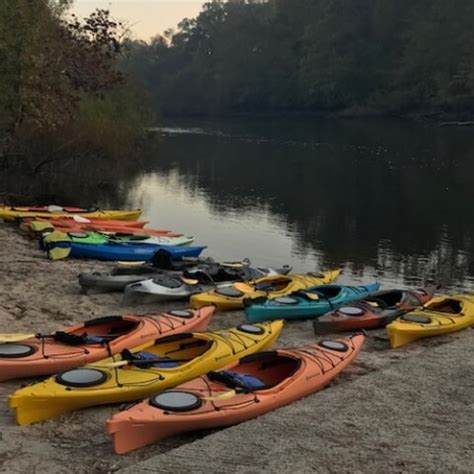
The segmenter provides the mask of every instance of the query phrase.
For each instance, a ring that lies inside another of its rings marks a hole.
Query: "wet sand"
[[[74,472],[194,472],[260,472],[264,470],[271,472],[440,472],[449,469],[455,472],[474,472],[474,436],[473,419],[474,367],[472,355],[474,334],[472,330],[417,343],[398,350],[390,350],[383,330],[371,332],[359,357],[342,375],[325,390],[306,399],[247,423],[211,433],[200,433],[174,438],[125,456],[114,455],[103,425],[106,419],[118,406],[88,409],[31,426],[17,427],[6,402],[9,393],[29,381],[21,380],[0,384],[0,472],[16,473],[28,471],[53,473]],[[0,332],[49,332],[78,321],[111,314],[158,312],[183,305],[160,305],[141,307],[121,307],[119,294],[85,296],[80,294],[77,276],[81,271],[107,268],[113,264],[82,261],[49,262],[35,243],[23,237],[14,227],[0,223]],[[287,324],[277,345],[284,346],[315,341],[310,322],[299,322]],[[233,326],[244,320],[242,312],[217,314],[209,329]]]

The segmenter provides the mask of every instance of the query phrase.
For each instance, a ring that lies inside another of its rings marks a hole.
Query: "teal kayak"
[[[250,322],[256,322],[268,320],[282,319],[289,320],[293,319],[316,318],[352,300],[365,297],[376,291],[380,288],[380,284],[376,283],[363,286],[321,285],[312,287],[302,291],[298,291],[289,295],[273,299],[260,298],[254,299],[248,299],[244,301],[246,318]]]

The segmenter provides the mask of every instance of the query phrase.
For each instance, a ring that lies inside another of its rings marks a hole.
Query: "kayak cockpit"
[[[392,290],[394,291],[389,291],[377,293],[364,299],[364,301],[375,303],[379,306],[386,308],[392,308],[398,306],[404,297],[404,292],[400,290]],[[416,303],[419,305],[419,302]]]
[[[205,354],[213,346],[213,342],[209,340],[199,338],[192,334],[180,334],[178,335],[161,338],[155,341],[155,345],[149,347],[144,351],[137,353],[131,353],[127,351],[122,352],[122,358],[129,361],[131,365],[156,367],[165,368],[171,368],[183,365]]]
[[[441,313],[446,313],[452,315],[459,315],[463,309],[462,304],[460,301],[450,298],[448,298],[441,301],[435,302],[431,304],[427,305],[426,309],[430,311]]]
[[[234,390],[238,390],[246,392],[267,389],[278,385],[293,375],[300,368],[301,360],[281,355],[276,352],[263,352],[241,359],[239,365],[229,370],[212,372],[207,374],[208,378],[212,381],[223,385]]]
[[[59,331],[53,334],[52,338],[58,342],[70,345],[99,344],[106,344],[117,338],[128,334],[136,329],[139,325],[138,321],[126,319],[121,316],[110,316],[87,321],[82,325],[67,332]]]

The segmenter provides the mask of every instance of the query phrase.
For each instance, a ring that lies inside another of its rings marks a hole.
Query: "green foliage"
[[[164,114],[192,114],[305,111],[324,113],[345,110],[374,110],[380,113],[409,113],[419,111],[470,111],[474,100],[474,2],[470,0],[307,0],[235,0],[229,1],[215,0],[206,4],[197,18],[183,21],[178,32],[166,38],[157,38],[149,45],[142,43],[131,45],[123,67],[144,85],[160,104]]]

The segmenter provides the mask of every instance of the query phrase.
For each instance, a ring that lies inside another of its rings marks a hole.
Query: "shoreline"
[[[294,404],[238,426],[209,433],[197,433],[173,438],[124,456],[114,455],[103,425],[106,418],[120,407],[106,406],[81,411],[29,426],[17,427],[6,403],[8,395],[28,380],[11,381],[0,385],[1,408],[0,413],[0,468],[6,472],[24,472],[32,467],[49,473],[92,472],[184,472],[192,467],[194,472],[204,472],[212,459],[215,473],[234,466],[238,472],[259,472],[264,469],[299,472],[312,470],[333,471],[399,472],[405,470],[441,471],[447,468],[461,470],[471,463],[473,430],[468,413],[473,410],[469,392],[473,382],[467,375],[473,368],[470,350],[474,341],[474,330],[468,330],[409,345],[399,350],[390,350],[383,329],[371,332],[359,356],[351,366],[326,389]],[[85,319],[114,314],[159,312],[187,304],[165,304],[122,308],[119,294],[81,296],[77,276],[80,271],[109,268],[114,264],[89,261],[49,261],[33,240],[29,241],[13,226],[0,223],[0,260],[3,270],[0,276],[0,332],[40,332],[52,331]],[[313,342],[315,338],[310,321],[287,324],[276,346],[281,347]],[[244,320],[242,312],[217,314],[209,329],[213,330],[237,325]],[[433,453],[440,442],[443,446],[437,455]],[[415,447],[409,442],[418,439]]]

